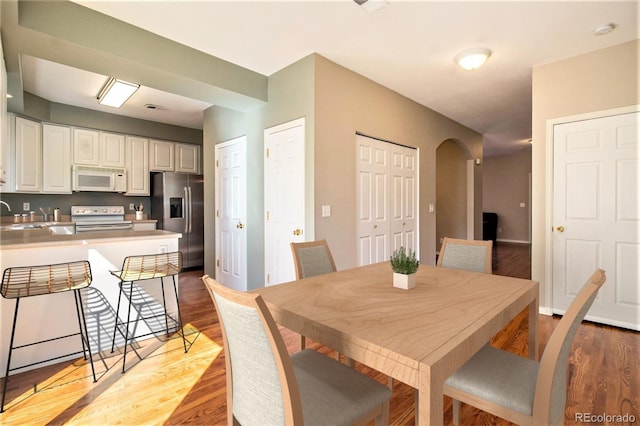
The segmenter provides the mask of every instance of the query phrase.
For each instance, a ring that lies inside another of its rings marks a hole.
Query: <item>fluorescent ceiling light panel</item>
[[[128,82],[110,77],[98,96],[98,102],[103,105],[119,108],[137,91],[140,85]]]

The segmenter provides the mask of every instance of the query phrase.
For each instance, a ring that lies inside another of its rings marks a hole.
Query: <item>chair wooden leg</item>
[[[389,424],[389,403],[388,401],[382,405],[382,412],[375,419],[375,426],[388,426]]]
[[[304,335],[300,335],[300,350],[304,350],[306,346],[306,339]]]
[[[460,423],[460,411],[461,403],[459,400],[453,399],[452,398],[453,416],[453,422],[454,426],[458,426]]]

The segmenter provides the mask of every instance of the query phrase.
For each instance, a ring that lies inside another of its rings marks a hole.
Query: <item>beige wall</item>
[[[444,237],[466,239],[467,235],[467,155],[455,140],[447,140],[438,146],[436,153],[436,204],[438,208],[436,215],[436,250],[440,250],[441,242]]]
[[[498,228],[497,239],[503,241],[530,243],[529,226],[530,207],[529,202],[529,178],[531,171],[531,150],[528,146],[512,154],[488,157],[484,157],[483,196],[483,206],[485,212],[494,212],[498,214]],[[520,203],[525,203],[525,207],[520,207]]]
[[[541,281],[541,307],[551,307],[550,283],[547,282],[547,271],[552,268],[547,262],[547,252],[549,248],[551,223],[545,218],[549,209],[547,189],[549,184],[547,180],[551,164],[547,163],[547,155],[549,136],[546,132],[547,120],[604,110],[640,104],[640,95],[638,77],[640,73],[640,39],[605,49],[578,56],[554,63],[533,68],[533,149],[532,154],[533,186],[532,274],[532,279]]]
[[[339,269],[356,265],[356,203],[355,136],[357,132],[419,149],[420,166],[419,199],[420,255],[422,263],[431,264],[435,263],[436,239],[436,213],[428,213],[428,204],[436,204],[436,147],[446,139],[457,139],[465,146],[472,157],[482,157],[482,136],[452,120],[372,81],[356,73],[346,69],[320,56],[315,54],[315,201],[315,238],[326,238],[331,247]],[[481,236],[481,207],[482,201],[481,168],[476,168],[476,238]],[[320,205],[332,205],[332,216],[327,218],[321,217]]]

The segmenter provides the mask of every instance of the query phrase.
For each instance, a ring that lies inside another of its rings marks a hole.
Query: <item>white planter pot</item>
[[[393,286],[399,288],[407,290],[407,289],[411,289],[415,287],[415,273],[407,275],[393,272]]]

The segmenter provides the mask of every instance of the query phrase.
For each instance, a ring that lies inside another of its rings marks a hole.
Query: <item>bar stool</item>
[[[10,372],[35,365],[77,354],[83,353],[84,359],[89,355],[94,382],[97,382],[92,356],[80,290],[91,285],[92,279],[89,261],[77,261],[73,262],[46,265],[15,267],[6,268],[3,273],[0,293],[4,298],[16,300],[5,376],[3,386],[0,412],[4,412],[5,395]],[[20,299],[22,298],[73,291],[80,332],[21,345],[14,347],[14,342]],[[11,369],[11,359],[13,350],[70,337],[81,335],[82,349],[83,350],[17,367]]]
[[[184,349],[186,354],[187,347],[181,319],[178,292],[175,277],[182,269],[182,252],[176,252],[131,256],[124,258],[122,269],[117,271],[109,271],[112,275],[119,279],[119,290],[116,315],[116,324],[114,330],[112,342],[112,352],[114,351],[116,334],[118,331],[124,338],[124,349],[122,373],[125,372],[127,345],[135,339],[135,332],[139,319],[146,320],[163,316],[165,320],[165,333],[170,334],[169,318],[175,323],[175,331],[182,335]],[[134,282],[160,278],[162,293],[164,313],[144,316],[141,309],[136,306],[149,303],[144,300],[140,303],[134,303],[133,296]],[[167,276],[172,278],[177,307],[177,318],[172,318],[167,311],[164,286],[164,280]],[[128,297],[129,301],[126,322],[120,321],[119,313],[121,298],[123,294],[127,297],[124,283],[129,283]],[[131,321],[131,308],[132,304],[138,315],[135,320]],[[134,331],[130,333],[129,326],[133,321],[134,325]],[[143,337],[156,333],[153,331],[136,337]],[[119,329],[124,326],[124,333]]]

